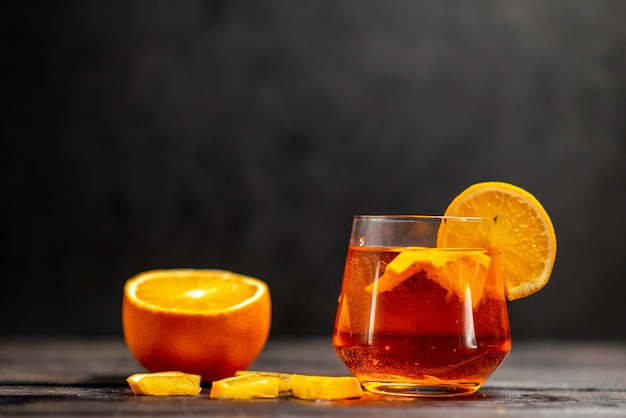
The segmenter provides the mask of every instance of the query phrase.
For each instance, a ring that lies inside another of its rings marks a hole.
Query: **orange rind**
[[[490,220],[485,229],[469,228],[458,222],[442,223],[438,237],[438,247],[486,248],[493,250],[496,261],[496,274],[503,281],[506,296],[511,301],[529,296],[543,288],[549,281],[556,257],[557,243],[554,226],[547,212],[534,195],[519,187],[505,182],[485,182],[471,185],[452,200],[445,212],[446,216],[478,217]]]

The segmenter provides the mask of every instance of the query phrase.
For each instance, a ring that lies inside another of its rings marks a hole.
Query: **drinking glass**
[[[445,234],[468,234],[474,236],[488,234],[492,219],[408,215],[354,216],[342,285],[338,303],[333,342],[337,354],[367,391],[386,395],[415,396],[447,396],[473,394],[507,357],[511,346],[510,330],[503,283],[497,272],[497,252],[490,248],[449,248]]]

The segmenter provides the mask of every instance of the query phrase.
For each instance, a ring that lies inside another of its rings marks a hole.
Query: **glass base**
[[[365,381],[361,384],[368,392],[383,395],[413,397],[443,397],[464,396],[473,394],[480,388],[481,384],[473,382],[418,382]]]

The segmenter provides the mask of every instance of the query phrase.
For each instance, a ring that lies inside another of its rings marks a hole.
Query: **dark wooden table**
[[[369,397],[360,400],[338,401],[304,401],[292,399],[242,401],[210,400],[207,388],[197,397],[149,397],[133,395],[125,381],[126,376],[144,370],[132,359],[122,339],[5,339],[0,342],[0,417],[163,416],[237,416],[305,417],[318,416],[363,417],[399,417],[460,416],[464,417],[513,416],[553,417],[572,416],[588,417],[603,416],[626,417],[626,343],[514,342],[513,352],[502,367],[492,376],[478,393],[469,397],[454,399],[387,400]],[[271,339],[253,368],[298,373],[345,375],[347,370],[335,355],[329,338],[291,340]]]

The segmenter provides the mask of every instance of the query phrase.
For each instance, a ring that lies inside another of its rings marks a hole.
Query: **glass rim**
[[[427,215],[405,214],[389,214],[385,215],[377,214],[367,214],[363,215],[354,215],[352,219],[357,220],[402,221],[417,221],[421,220],[426,221],[432,220],[433,221],[443,221],[448,219],[463,222],[480,222],[487,221],[490,219],[481,217],[463,216],[439,215]]]

